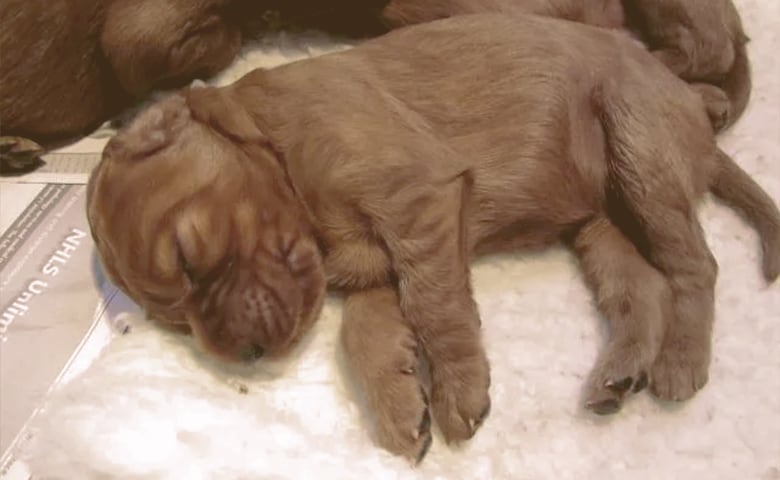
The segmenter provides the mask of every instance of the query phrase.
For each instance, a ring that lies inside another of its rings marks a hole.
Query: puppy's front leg
[[[481,341],[479,316],[471,291],[468,268],[468,248],[464,222],[466,202],[471,179],[467,172],[441,181],[417,179],[412,183],[397,186],[397,193],[385,198],[383,211],[374,213],[375,227],[387,246],[397,276],[401,310],[414,329],[431,363],[432,405],[434,416],[447,442],[464,440],[471,437],[489,412],[489,366]]]
[[[394,453],[418,462],[423,458],[431,444],[430,419],[427,395],[422,386],[418,374],[418,345],[414,334],[404,318],[400,308],[398,295],[392,287],[352,293],[345,302],[342,330],[342,339],[350,369],[363,389],[375,417],[377,438],[381,446]]]
[[[715,161],[716,147],[710,136],[712,132],[695,97],[682,94],[670,101],[670,97],[643,110],[628,114],[627,105],[639,105],[645,94],[633,88],[638,85],[626,82],[618,92],[607,92],[602,116],[607,134],[611,182],[609,202],[619,214],[615,218],[634,242],[644,244],[649,262],[666,277],[672,293],[672,315],[666,326],[663,342],[651,372],[651,391],[662,399],[683,401],[690,398],[707,383],[711,352],[712,329],[714,318],[714,294],[718,268],[697,216],[695,199],[702,182],[697,169],[704,171]],[[671,111],[668,122],[658,123],[653,118]]]

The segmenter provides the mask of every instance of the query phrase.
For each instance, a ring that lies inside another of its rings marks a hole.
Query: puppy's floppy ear
[[[255,123],[248,111],[236,99],[229,87],[224,88],[206,87],[204,88],[190,88],[185,91],[186,98],[193,118],[207,125],[234,141],[245,143],[264,143],[268,140]]]
[[[114,137],[110,140],[103,152],[103,158],[110,157],[116,159],[133,160],[148,156],[171,145],[176,137],[191,119],[189,110],[182,94],[173,94],[152,105],[142,112]]]
[[[109,183],[117,182],[116,176],[108,173],[135,167],[136,163],[152,158],[154,154],[169,147],[174,143],[191,121],[191,116],[184,97],[180,94],[172,94],[144,109],[113,137],[109,141],[103,151],[101,161],[91,173],[87,188],[87,202],[90,219],[96,216],[95,210],[102,203],[99,192],[108,192],[112,189],[104,180],[107,176],[112,179]]]

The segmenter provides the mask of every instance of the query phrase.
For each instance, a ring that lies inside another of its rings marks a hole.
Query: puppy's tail
[[[725,203],[742,213],[745,218],[757,231],[761,240],[763,251],[763,274],[767,281],[772,282],[777,279],[780,274],[780,212],[772,199],[730,156],[718,149],[717,154],[718,166],[710,187],[711,192]]]
[[[603,86],[593,92],[593,105],[601,120],[605,134],[610,174],[614,179],[613,185],[624,201],[630,209],[628,219],[642,213],[644,202],[642,196],[630,195],[635,191],[643,191],[642,179],[664,174],[656,169],[661,165],[648,160],[658,155],[650,146],[654,143],[642,139],[659,138],[658,124],[647,121],[656,115],[660,117],[664,109],[680,114],[679,119],[685,120],[686,106],[670,97],[655,105],[646,95],[642,78],[636,76],[636,82],[626,82],[617,93]],[[714,195],[736,210],[740,211],[759,234],[763,250],[763,274],[767,281],[774,282],[780,275],[780,212],[772,199],[760,186],[725,153],[716,148],[716,167],[711,178],[709,188]],[[669,131],[665,132],[677,141],[684,142],[686,135],[695,134],[698,128],[685,132]],[[648,105],[650,116],[638,116],[632,105]],[[685,151],[676,149],[672,143],[668,148],[670,156],[685,155]],[[642,248],[643,235],[631,239]],[[698,123],[705,124],[701,117]],[[696,113],[690,108],[688,113]]]

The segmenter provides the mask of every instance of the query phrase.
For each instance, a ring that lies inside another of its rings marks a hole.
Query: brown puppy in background
[[[0,134],[4,136],[0,145],[0,160],[6,167],[23,168],[42,150],[36,143],[47,147],[86,133],[154,89],[181,86],[197,76],[214,74],[231,63],[240,46],[241,34],[231,10],[231,0],[5,0],[0,5],[0,53]]]
[[[277,28],[317,28],[329,32],[351,36],[377,35],[388,30],[380,21],[379,12],[388,0],[330,0],[326,2],[297,0],[4,0],[0,7],[0,173],[24,170],[36,166],[37,158],[45,149],[84,135],[155,90],[182,86],[197,78],[206,78],[220,71],[234,59],[243,38],[252,38]]]
[[[626,28],[637,34],[654,54],[677,75],[692,84],[703,97],[712,123],[716,130],[722,130],[736,122],[746,108],[752,87],[749,61],[746,49],[747,40],[738,11],[731,0],[391,0],[381,14],[383,20],[393,28],[459,15],[484,12],[527,13],[554,17],[606,28]]]
[[[717,267],[696,216],[696,203],[708,189],[745,211],[764,241],[764,276],[773,281],[780,271],[780,215],[772,200],[717,146],[700,98],[645,50],[619,33],[537,16],[474,15],[399,30],[348,51],[250,73],[228,88],[189,89],[152,106],[110,141],[88,185],[88,215],[96,245],[110,279],[159,321],[192,332],[209,352],[231,362],[286,354],[315,321],[327,284],[346,293],[343,333],[347,357],[375,412],[379,443],[390,451],[419,460],[431,443],[428,393],[422,388],[416,354],[423,351],[431,365],[430,410],[448,442],[471,438],[489,411],[489,367],[480,337],[480,319],[471,290],[468,262],[478,255],[566,242],[576,253],[612,333],[587,385],[587,406],[600,414],[617,411],[626,395],[650,384],[661,399],[686,400],[707,382]]]
[[[0,78],[0,173],[33,167],[43,148],[85,134],[153,90],[174,87],[217,73],[233,60],[241,40],[241,31],[254,35],[270,26],[264,21],[266,12],[277,11],[283,26],[297,25],[352,36],[373,36],[390,29],[456,15],[485,12],[533,13],[610,28],[623,27],[623,8],[619,0],[337,0],[322,3],[305,0],[111,0],[106,2],[51,0],[8,0],[0,4],[0,49],[3,53]],[[633,27],[642,31],[648,45],[678,74],[695,84],[705,98],[709,114],[716,130],[731,124],[742,114],[750,95],[750,74],[740,19],[730,0],[718,0],[705,5],[695,0],[627,0]]]
[[[625,27],[623,7],[620,0],[390,0],[380,14],[382,19],[390,28],[398,28],[455,16],[480,13],[533,14],[568,20],[595,26],[618,29]]]
[[[743,113],[749,101],[751,89],[751,74],[747,48],[748,38],[745,34],[739,14],[732,0],[623,0],[627,13],[629,25],[636,30],[653,53],[674,73],[695,86],[705,99],[709,114],[717,129],[723,129],[733,124]]]

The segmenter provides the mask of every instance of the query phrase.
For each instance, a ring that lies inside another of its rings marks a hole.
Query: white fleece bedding
[[[604,329],[571,255],[562,250],[486,260],[474,266],[474,284],[484,323],[485,341],[492,366],[492,414],[474,439],[460,448],[447,447],[438,435],[425,461],[417,469],[375,447],[367,415],[343,367],[339,343],[340,301],[330,298],[319,323],[297,356],[283,364],[265,365],[253,371],[223,371],[195,352],[189,342],[151,328],[135,314],[133,333],[112,340],[88,369],[52,395],[36,423],[34,442],[22,453],[36,477],[71,479],[394,479],[417,478],[444,479],[780,479],[780,285],[766,286],[760,274],[760,250],[755,233],[731,211],[709,200],[700,209],[707,237],[720,266],[711,383],[692,400],[681,406],[661,405],[645,392],[627,402],[620,415],[598,418],[581,409],[581,388],[604,337]],[[749,34],[755,81],[752,104],[743,119],[721,139],[722,146],[780,202],[780,6],[778,0],[736,0]],[[217,82],[233,81],[250,68],[273,65],[346,46],[318,35],[295,38],[280,36],[249,47],[241,60]],[[249,389],[245,395],[237,391],[238,380]]]

